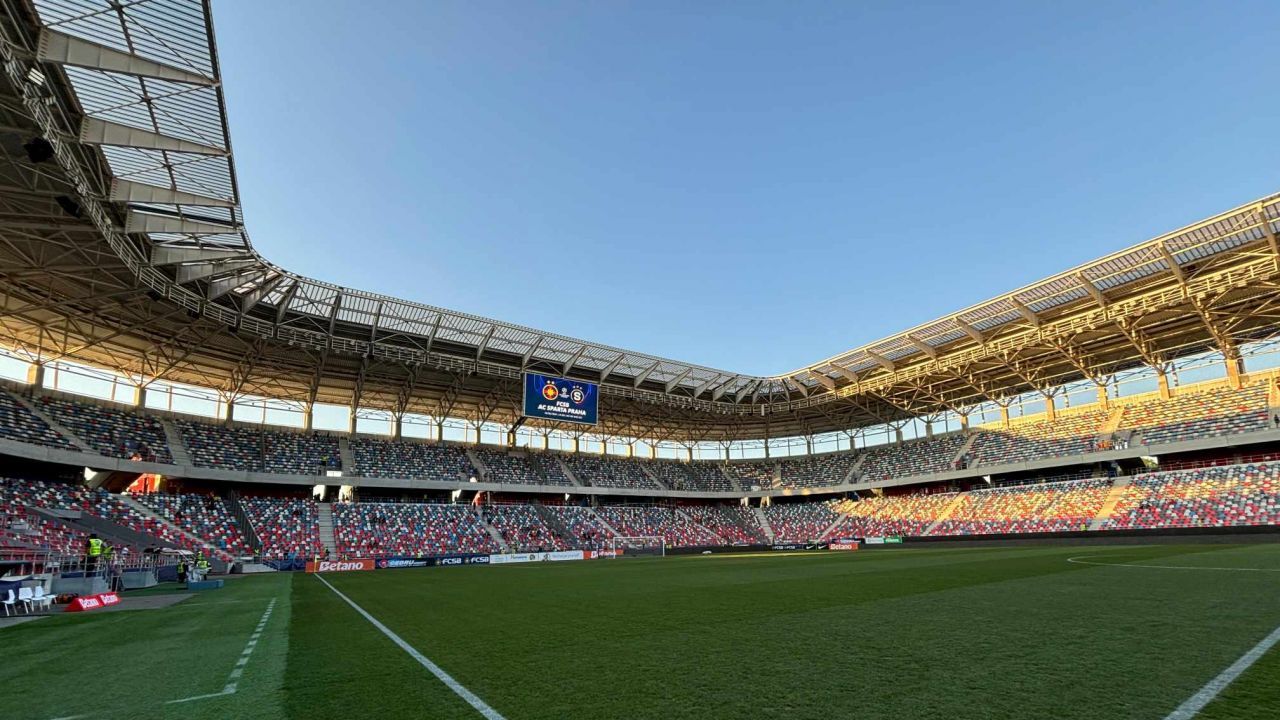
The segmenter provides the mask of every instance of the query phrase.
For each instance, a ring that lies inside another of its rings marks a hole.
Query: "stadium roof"
[[[232,395],[250,394],[358,403],[362,406],[514,422],[520,372],[534,370],[602,382],[606,434],[651,433],[688,440],[810,433],[954,410],[1079,378],[1098,378],[1134,364],[1160,365],[1179,355],[1217,347],[1231,354],[1239,343],[1271,334],[1276,328],[1276,226],[1280,196],[1273,195],[871,344],[767,378],[686,363],[314,280],[272,265],[251,244],[242,215],[209,4],[195,0],[2,0],[5,4],[5,126],[11,216],[0,220],[9,245],[5,262],[19,271],[5,277],[4,325],[15,345],[40,358],[75,357],[144,378],[163,377],[217,387]],[[38,134],[48,139],[58,166],[27,163],[17,146]],[[116,290],[121,311],[109,313],[101,300]],[[47,260],[72,254],[77,262],[59,269]],[[75,219],[57,198],[75,199]]]

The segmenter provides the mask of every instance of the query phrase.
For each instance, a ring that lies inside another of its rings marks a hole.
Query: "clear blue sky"
[[[789,371],[1279,189],[1275,136],[1280,107],[1270,56],[1280,18],[1280,3],[975,3],[645,2],[218,3],[215,18],[244,207],[252,239],[269,259],[315,278],[740,372]]]

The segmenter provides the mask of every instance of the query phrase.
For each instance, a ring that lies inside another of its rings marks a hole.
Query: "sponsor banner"
[[[585,559],[583,551],[577,550],[570,550],[566,551],[546,552],[547,560],[552,561],[576,561]]]
[[[373,559],[365,558],[363,559],[341,560],[315,560],[307,562],[305,570],[308,573],[331,572],[364,571],[375,570],[375,563]]]
[[[377,569],[390,569],[420,567],[426,567],[434,564],[433,558],[397,557],[377,559],[376,563]]]
[[[885,544],[903,544],[903,538],[899,536],[890,536],[885,538]]]
[[[596,559],[615,558],[618,553],[613,550],[605,550],[590,550],[584,552],[585,559]]]
[[[844,537],[845,538],[833,539],[831,543],[848,544],[856,544],[860,541],[856,538],[852,538]]]
[[[870,537],[864,538],[865,544],[870,545],[899,544],[903,544],[903,539],[898,536],[886,536],[884,537]]]
[[[864,538],[864,542],[868,545],[881,545],[885,544],[885,537],[873,536]]]
[[[828,549],[835,551],[855,551],[859,549],[859,545],[856,541],[851,543],[840,541],[833,542],[828,545]]]
[[[111,592],[93,595],[81,596],[76,598],[69,603],[65,611],[68,612],[80,612],[98,609],[119,603],[120,599],[117,593]]]
[[[489,560],[490,564],[508,564],[534,562],[543,561],[547,559],[547,553],[543,552],[538,552],[534,553],[520,553],[494,554],[489,556]]]
[[[782,543],[769,546],[771,550],[776,551],[820,550],[827,549],[828,543]]]
[[[378,559],[375,564],[378,569],[394,569],[445,566],[455,566],[479,564],[489,564],[489,555],[451,555],[449,556],[417,556],[411,557],[405,556],[382,558]]]
[[[599,387],[594,383],[526,372],[524,377],[523,414],[527,417],[594,425],[597,421]]]

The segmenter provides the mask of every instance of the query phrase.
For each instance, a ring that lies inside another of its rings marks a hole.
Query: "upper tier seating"
[[[529,461],[526,456],[511,455],[505,452],[492,450],[484,448],[477,448],[472,450],[480,462],[485,466],[484,479],[488,482],[514,484],[531,484],[535,485],[546,484]],[[565,484],[569,483],[566,477]]]
[[[243,555],[249,551],[237,524],[221,499],[211,495],[153,493],[135,496],[136,500],[187,532],[202,538],[223,552],[232,555]]]
[[[407,503],[339,503],[333,505],[334,530],[339,554],[346,557],[393,556],[418,556],[457,553],[497,553],[498,548],[492,537],[479,521],[473,508],[465,505],[442,505]]]
[[[902,478],[943,472],[955,469],[952,465],[952,460],[967,438],[960,432],[948,435],[871,448],[866,451],[866,458],[859,470],[860,479],[867,482],[877,482],[889,479]]]
[[[772,489],[777,481],[775,475],[777,463],[770,460],[739,463],[732,463],[728,465],[729,471],[737,477],[742,488],[749,490],[757,488],[762,489]]]
[[[243,471],[262,472],[264,430],[253,428],[221,426],[179,419],[175,421],[193,463],[198,466]]]
[[[782,487],[817,487],[842,484],[858,459],[854,453],[838,452],[790,459],[781,463]]]
[[[1272,462],[1156,473],[1138,476],[1124,491],[1112,514],[1103,525],[1104,529],[1205,527],[1221,527],[1280,524],[1280,463]]]
[[[1073,531],[1085,530],[1101,509],[1113,482],[1108,478],[980,490],[966,493],[947,519],[939,523],[932,533],[936,535],[963,535]]]
[[[500,505],[487,508],[485,511],[491,525],[500,533],[512,552],[534,552],[576,549],[578,545],[561,536],[544,522],[533,506],[527,505]]]
[[[680,508],[696,522],[713,532],[728,544],[742,544],[765,543],[766,539],[751,509],[736,505],[729,506],[719,505],[714,506],[694,505]]]
[[[1139,430],[1141,442],[1148,445],[1168,443],[1202,438],[1219,437],[1263,430],[1269,427],[1266,385],[1258,384],[1238,390],[1225,387],[1206,392],[1175,396],[1169,400],[1155,400],[1125,407],[1120,428]]]
[[[53,429],[42,419],[29,410],[6,391],[0,389],[0,437],[20,442],[66,449],[75,449],[74,444]]]
[[[415,478],[435,481],[454,482],[465,481],[472,477],[479,479],[480,474],[472,465],[463,448],[449,445],[372,439],[368,438],[353,438],[350,442],[356,474],[365,477],[404,478]]]
[[[241,504],[252,525],[261,544],[260,554],[268,558],[313,557],[324,550],[319,537],[318,506],[314,500],[302,498],[291,498],[241,497]]]
[[[1025,462],[1036,459],[1072,456],[1095,451],[1098,435],[1109,414],[1107,410],[1096,409],[1069,415],[1059,415],[1056,421],[1044,420],[1016,425],[1008,429],[987,430],[980,432],[972,447],[972,454],[977,465],[989,465]]]
[[[50,414],[56,422],[96,449],[101,455],[126,459],[135,458],[170,464],[172,459],[163,427],[158,419],[152,416],[85,403],[73,402],[42,396],[37,401],[42,409]]]
[[[597,508],[596,512],[622,536],[660,536],[667,546],[710,546],[727,544],[725,540],[704,527],[687,521],[681,517],[672,509],[667,507],[606,506]]]
[[[720,464],[707,462],[687,462],[663,459],[650,461],[646,466],[658,479],[661,483],[674,490],[697,491],[731,491],[735,489],[730,481],[725,475]]]
[[[271,432],[267,432],[263,434],[264,442],[263,468],[265,472],[274,473],[313,475],[321,474],[324,468],[336,468],[341,466],[338,438],[330,435]]]
[[[839,517],[827,503],[779,503],[762,508],[774,533],[776,542],[792,543],[818,541],[824,533]]]
[[[580,482],[597,487],[612,488],[627,488],[651,490],[657,489],[655,482],[646,475],[637,462],[628,460],[611,458],[606,456],[575,454],[564,458],[570,465],[573,472]]]
[[[544,480],[547,484],[569,486],[574,486],[574,484],[565,473],[563,468],[555,455],[543,452],[544,453],[532,453],[527,456],[528,461],[531,466]]]

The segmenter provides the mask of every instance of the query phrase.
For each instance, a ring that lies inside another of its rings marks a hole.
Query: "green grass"
[[[778,556],[696,556],[647,560],[405,570],[325,576],[332,584],[509,719],[558,718],[1162,718],[1280,624],[1280,572],[1235,572],[1079,565],[1065,560],[1085,554],[1101,562],[1280,569],[1280,545],[882,551]],[[25,718],[50,718],[86,713],[93,717],[400,718],[477,718],[477,713],[312,576],[247,577],[166,610],[60,617],[0,630],[0,682]],[[1223,693],[1201,716],[1210,720],[1280,717],[1280,649],[1269,654]],[[167,706],[163,701],[220,690],[268,602],[274,596],[276,609],[234,695]]]

